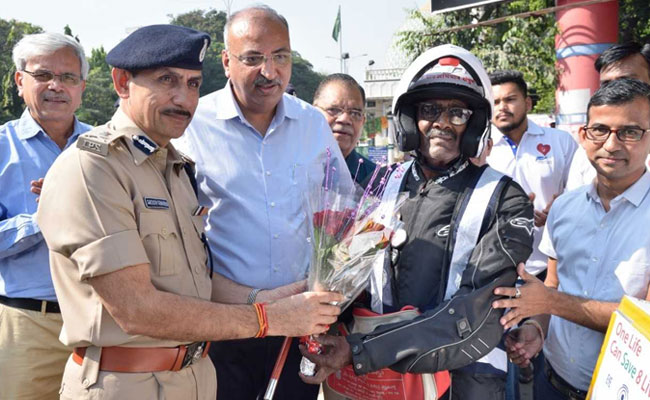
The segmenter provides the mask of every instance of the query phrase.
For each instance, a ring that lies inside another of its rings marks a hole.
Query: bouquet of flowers
[[[382,197],[388,177],[393,170],[390,166],[380,178],[379,166],[374,172],[366,191],[354,191],[336,184],[337,180],[332,178],[338,171],[328,163],[325,167],[325,179],[321,185],[311,185],[312,189],[306,196],[307,209],[311,216],[310,237],[312,252],[308,278],[309,291],[334,291],[344,295],[345,299],[339,306],[344,309],[366,288],[374,267],[383,268],[384,252],[399,222],[395,215],[406,196],[398,197],[396,201],[383,201]],[[301,364],[301,372],[306,375],[313,375],[314,365],[304,357]],[[302,338],[311,352],[320,352],[320,345],[312,338]],[[401,170],[393,171],[401,176]]]
[[[365,191],[357,189],[349,179],[340,179],[342,174],[348,174],[346,166],[341,173],[333,163],[329,149],[324,164],[306,172],[309,190],[306,194],[304,201],[310,228],[310,236],[308,240],[312,247],[311,261],[308,273],[308,285],[310,291],[335,291],[344,295],[345,299],[340,305],[342,310],[349,306],[352,302],[368,284],[372,272],[377,268],[383,272],[384,251],[400,221],[393,217],[407,196],[398,196],[389,201],[382,200],[388,177],[393,173],[397,179],[401,178],[403,171],[401,165],[394,170],[389,166],[383,176],[379,177],[380,167],[376,168]],[[273,398],[292,338],[285,338],[270,379],[264,399],[269,400]],[[301,338],[310,352],[320,352],[320,344],[311,337]],[[314,375],[315,365],[303,357],[301,364],[301,372],[306,375]]]

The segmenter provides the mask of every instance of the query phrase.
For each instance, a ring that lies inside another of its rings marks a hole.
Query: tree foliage
[[[636,41],[640,43],[646,43],[650,42],[650,8],[647,0],[619,0],[619,42]]]
[[[0,18],[0,125],[10,120],[18,118],[22,113],[24,106],[22,99],[18,95],[17,88],[14,81],[15,67],[12,58],[12,51],[15,45],[24,35],[41,32],[41,28],[31,24],[14,20],[7,21]]]
[[[113,86],[110,67],[105,61],[106,53],[103,46],[97,49],[92,49],[89,59],[89,71],[86,83],[86,88],[84,92],[82,104],[77,113],[78,118],[82,121],[95,126],[100,125],[108,121],[115,111],[114,105],[118,98]]]

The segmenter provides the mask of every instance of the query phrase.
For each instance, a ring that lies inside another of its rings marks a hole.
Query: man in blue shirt
[[[214,280],[221,280],[222,290],[213,295],[213,300],[225,303],[254,303],[260,289],[272,289],[303,279],[308,265],[311,248],[308,243],[307,216],[303,209],[303,196],[308,190],[308,184],[321,173],[328,158],[337,171],[337,184],[352,186],[342,155],[323,116],[317,109],[284,91],[291,77],[291,50],[287,20],[265,5],[242,9],[231,15],[224,29],[225,49],[222,53],[222,62],[229,81],[224,88],[201,98],[192,122],[185,133],[175,145],[195,160],[200,204],[209,208],[206,231],[215,268]],[[215,363],[218,379],[217,398],[232,400],[245,400],[263,396],[283,339],[279,336],[271,338],[216,342],[211,346],[210,355]],[[295,339],[276,392],[276,399],[317,399],[318,387],[302,383],[297,374],[301,356]],[[254,289],[243,291],[222,289],[233,282]]]
[[[89,67],[82,46],[70,37],[54,33],[43,33],[26,36],[18,42],[13,50],[13,59],[16,67],[15,80],[20,94],[27,106],[20,119],[8,122],[0,127],[0,196],[0,369],[0,398],[58,398],[58,391],[65,362],[71,352],[58,341],[62,321],[50,273],[47,247],[35,219],[38,199],[45,174],[61,152],[76,141],[78,136],[92,127],[77,120],[74,113],[80,104]]]
[[[495,294],[514,297],[493,302],[495,308],[511,308],[500,320],[506,329],[531,316],[506,342],[508,354],[514,363],[525,366],[542,351],[544,368],[537,371],[535,378],[535,399],[582,399],[586,397],[611,316],[625,295],[650,301],[650,237],[647,233],[647,222],[650,218],[650,175],[644,164],[650,150],[650,85],[636,79],[618,78],[602,85],[590,99],[587,109],[587,124],[581,127],[578,134],[590,162],[596,171],[596,178],[592,183],[567,192],[558,198],[551,207],[539,248],[548,257],[548,275],[544,282],[525,272],[520,265],[518,273],[526,283],[519,288],[496,288]]]
[[[359,183],[363,182],[373,174],[376,166],[372,161],[358,153],[355,149],[361,135],[365,121],[365,90],[348,74],[336,73],[327,76],[318,86],[314,95],[313,104],[322,111],[328,123],[345,159],[348,168],[354,180]]]

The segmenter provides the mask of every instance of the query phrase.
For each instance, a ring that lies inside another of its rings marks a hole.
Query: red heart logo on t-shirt
[[[545,144],[539,143],[537,146],[537,150],[545,156],[550,152],[551,146],[547,144]]]

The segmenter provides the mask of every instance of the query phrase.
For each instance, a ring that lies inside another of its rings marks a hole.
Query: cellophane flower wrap
[[[392,204],[382,204],[382,195],[386,184],[386,180],[391,171],[390,166],[383,176],[379,176],[379,166],[375,171],[365,191],[358,187],[351,189],[338,184],[341,180],[336,178],[338,173],[348,173],[348,170],[338,171],[328,163],[324,167],[325,177],[323,182],[310,182],[310,190],[306,195],[307,214],[311,216],[309,241],[312,245],[312,252],[308,276],[308,286],[310,291],[331,291],[343,294],[346,298],[339,305],[343,311],[367,286],[375,263],[383,264],[385,249],[388,245],[394,230],[399,222],[395,216],[405,197],[401,197]],[[320,344],[310,336],[301,339],[311,353],[320,353]],[[313,375],[315,365],[304,357],[301,363],[301,372],[306,375]]]

